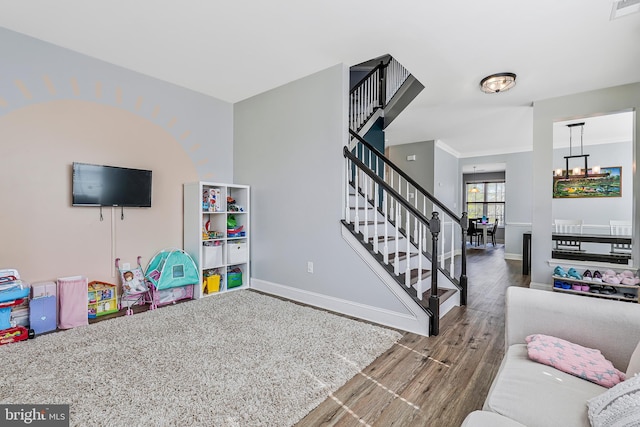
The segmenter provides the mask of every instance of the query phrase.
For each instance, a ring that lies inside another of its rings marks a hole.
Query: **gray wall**
[[[408,313],[404,307],[345,241],[342,237],[340,221],[342,217],[344,169],[342,150],[347,141],[347,115],[348,69],[341,64],[243,101],[234,105],[234,182],[252,185],[252,278],[401,313]],[[314,262],[314,274],[307,273],[307,261]]]
[[[506,223],[504,231],[505,253],[506,258],[520,259],[522,255],[522,232],[531,231],[532,213],[532,205],[531,190],[534,178],[532,162],[532,152],[525,152],[462,158],[458,158],[439,147],[435,141],[422,142],[397,145],[388,147],[390,159],[403,169],[419,183],[446,204],[451,210],[459,215],[464,211],[462,188],[462,166],[490,163],[505,163],[506,195]],[[416,154],[416,161],[406,161],[407,155]]]
[[[460,203],[460,189],[459,161],[457,157],[439,147],[436,141],[434,155],[434,168],[433,166],[434,183],[433,194],[451,210],[458,215],[464,210]]]
[[[462,200],[461,205],[463,210],[466,209],[467,203],[466,183],[482,181],[491,182],[501,181],[505,180],[506,175],[505,171],[495,171],[497,172],[473,173],[465,173],[462,177],[462,185],[460,185],[461,195]],[[505,228],[503,223],[496,231],[495,239],[497,243],[504,243]],[[505,206],[506,208],[506,201]]]
[[[632,164],[633,142],[624,142],[584,146],[584,153],[589,155],[589,167],[597,165],[603,167],[622,166],[622,197],[594,198],[583,198],[575,199],[561,198],[553,199],[552,206],[552,219],[582,219],[584,226],[583,233],[609,233],[609,220],[632,220],[633,186],[633,169]],[[555,149],[553,157],[554,169],[565,168],[564,155],[568,155],[568,149]]]
[[[634,139],[633,158],[637,166],[640,152],[635,147],[640,129],[637,111],[640,106],[640,82],[626,85],[534,102],[533,143],[533,167],[537,173],[533,193],[532,262],[532,283],[550,284],[553,267],[546,262],[550,259],[551,248],[552,198],[550,190],[552,183],[552,172],[554,163],[553,146],[553,122],[577,118],[631,110],[636,111],[633,135]],[[636,173],[633,176],[633,187],[632,216],[634,224],[634,242],[640,241],[640,227],[637,227],[639,214],[636,195],[640,179],[640,175]],[[639,260],[640,245],[634,245],[633,259]]]
[[[434,189],[434,175],[433,166],[435,158],[435,141],[420,142],[398,145],[388,146],[388,156],[390,160],[406,173],[426,190],[432,194]],[[406,157],[412,155],[416,155],[416,161],[408,161]]]
[[[508,153],[507,154],[464,158],[460,159],[460,174],[463,166],[468,165],[495,163],[502,163],[506,164],[505,173],[506,188],[505,221],[505,258],[520,258],[522,254],[522,233],[531,230],[532,214],[532,206],[531,189],[535,178],[533,173],[532,158],[532,152]]]

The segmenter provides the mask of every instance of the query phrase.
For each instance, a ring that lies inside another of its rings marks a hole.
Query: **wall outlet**
[[[131,268],[130,263],[123,263],[122,266],[122,270],[130,270]]]
[[[313,262],[309,261],[308,263],[307,261],[307,272],[309,273],[313,273]]]

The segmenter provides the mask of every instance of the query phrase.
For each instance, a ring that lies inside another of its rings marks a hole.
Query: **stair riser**
[[[407,262],[409,262],[409,269],[417,268],[419,267],[420,257],[416,255],[410,257],[409,261],[407,261],[406,257],[400,257],[398,261],[399,272],[400,274],[404,273],[407,268]],[[422,269],[431,269],[431,262],[427,258],[423,256],[422,259]],[[392,267],[394,264],[394,260],[393,256],[394,252],[390,251],[389,254],[389,263]],[[381,256],[384,252],[381,250],[380,252]]]

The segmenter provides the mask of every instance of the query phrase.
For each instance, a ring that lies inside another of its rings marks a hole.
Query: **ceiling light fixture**
[[[472,193],[477,193],[479,192],[479,188],[475,184],[475,178],[476,168],[474,165],[473,170],[474,170],[473,175],[473,181],[474,185],[469,191]]]
[[[587,179],[589,173],[588,164],[588,160],[589,154],[584,154],[583,149],[583,142],[584,128],[585,122],[581,122],[577,123],[569,124],[567,126],[569,129],[569,156],[564,156],[565,162],[565,178],[569,178],[569,159],[576,158],[584,158],[584,173],[580,167],[574,167],[572,173],[573,176],[577,176],[582,175]],[[572,135],[574,127],[580,127],[580,154],[573,154],[572,147]],[[600,167],[596,165],[593,169],[592,173],[596,173],[596,174],[600,172]]]
[[[516,74],[512,73],[504,72],[506,73],[499,73],[488,76],[482,79],[480,83],[481,90],[486,93],[497,93],[506,91],[510,89],[515,86]]]

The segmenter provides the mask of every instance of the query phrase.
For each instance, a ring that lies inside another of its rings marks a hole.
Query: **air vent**
[[[611,15],[609,20],[612,20],[635,13],[640,12],[640,0],[620,0],[613,3]]]

